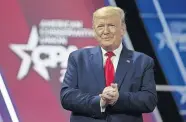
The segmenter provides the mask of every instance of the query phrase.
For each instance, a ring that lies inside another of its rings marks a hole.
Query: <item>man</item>
[[[95,36],[100,45],[94,48],[81,49],[70,54],[68,61],[68,65],[64,80],[62,84],[62,87],[60,95],[61,101],[62,106],[67,110],[73,111],[72,112],[70,120],[72,122],[136,122],[142,122],[142,113],[152,112],[157,104],[157,95],[155,85],[153,67],[154,66],[153,59],[146,55],[145,54],[133,51],[127,49],[122,42],[122,38],[126,31],[126,26],[124,20],[124,13],[121,8],[108,6],[99,9],[93,13],[93,28],[95,32]]]

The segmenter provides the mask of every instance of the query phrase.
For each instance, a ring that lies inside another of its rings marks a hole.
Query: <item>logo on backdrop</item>
[[[185,84],[186,84],[186,63],[184,63],[186,59],[186,58],[183,58],[186,56],[185,51],[186,53],[186,21],[171,21],[169,24],[170,31],[172,39],[171,38],[167,39],[168,38],[165,38],[169,36],[162,32],[163,33],[157,33],[155,34],[156,38],[160,41],[158,49],[161,51],[161,50],[165,48],[165,45],[172,51],[173,55],[178,66],[178,68]]]
[[[173,41],[168,40],[166,37],[165,33],[160,33],[160,32],[155,34],[156,38],[159,40],[159,44],[158,48],[160,51],[164,49],[166,45],[173,53],[175,59],[178,65],[179,70],[183,79],[185,82],[186,84],[186,76],[185,78],[186,70],[186,63],[184,61],[185,60],[184,58],[186,55],[186,21],[173,21],[171,22],[170,22],[169,26],[171,33],[172,39]],[[185,87],[182,89],[178,89],[178,91],[181,95],[180,103],[183,105],[186,103],[186,91]],[[173,49],[173,45],[172,47],[173,44],[176,48]]]
[[[170,23],[170,29],[172,36],[174,42],[171,42],[178,47],[179,52],[186,52],[186,22],[185,22],[174,21]],[[166,44],[169,48],[170,49],[171,49],[170,44],[167,40],[164,33],[156,33],[156,35],[155,36],[160,40],[159,47],[160,50],[164,48]]]
[[[82,37],[88,37],[92,38],[93,37],[93,33],[92,29],[87,28],[83,28],[83,23],[82,21],[60,20],[42,20],[39,25],[39,27],[33,26],[30,33],[27,44],[12,44],[11,43],[10,48],[16,55],[22,59],[22,61],[18,72],[17,79],[21,80],[22,79],[26,76],[27,76],[30,69],[31,68],[32,68],[42,77],[46,80],[50,80],[50,76],[48,71],[47,68],[54,68],[61,67],[61,71],[60,72],[61,76],[59,80],[62,82],[67,66],[67,61],[69,54],[73,51],[77,50],[79,48],[75,45],[69,45],[68,42],[68,38],[71,37],[75,38]],[[90,47],[92,46],[87,46]]]

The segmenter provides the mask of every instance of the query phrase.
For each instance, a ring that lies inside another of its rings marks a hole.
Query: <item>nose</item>
[[[105,26],[104,29],[103,34],[108,34],[109,33],[109,29],[108,26]]]

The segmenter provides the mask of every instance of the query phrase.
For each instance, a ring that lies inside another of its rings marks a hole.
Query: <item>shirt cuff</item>
[[[101,112],[105,112],[106,107],[104,106],[100,106],[101,110]]]
[[[101,112],[105,112],[106,106],[105,105],[101,105],[101,101],[100,103],[100,108]]]

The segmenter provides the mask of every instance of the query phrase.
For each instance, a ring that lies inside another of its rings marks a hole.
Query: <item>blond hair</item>
[[[104,12],[104,16],[116,15],[120,16],[121,20],[121,22],[125,22],[125,14],[123,10],[121,8],[113,6],[105,6],[107,7],[103,7],[101,8],[96,10],[93,14],[93,22],[95,18],[99,18],[101,13],[103,15]]]

